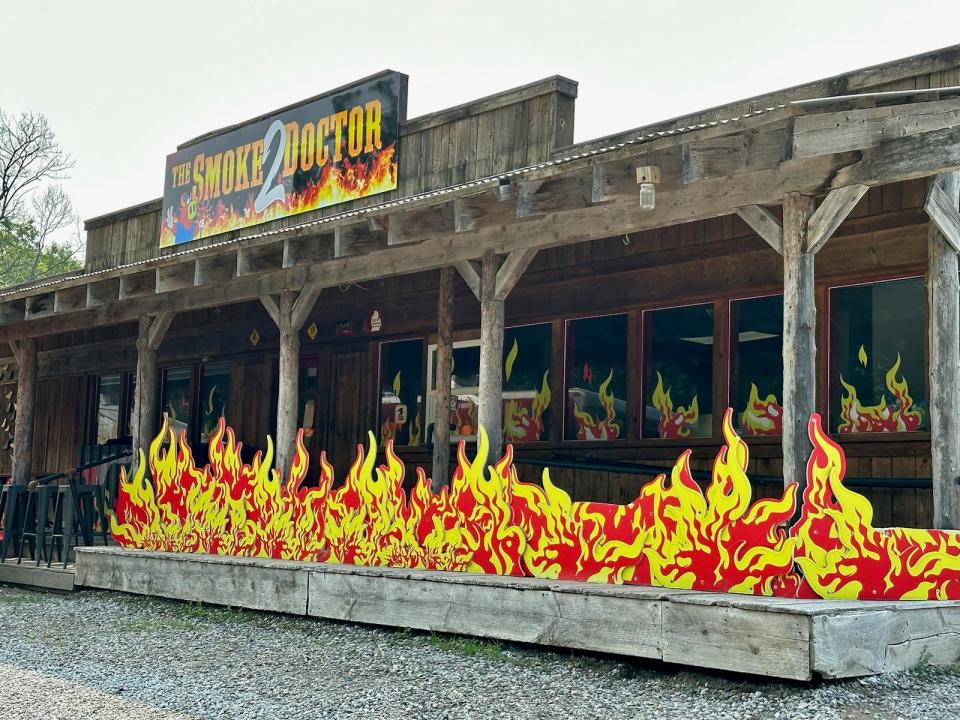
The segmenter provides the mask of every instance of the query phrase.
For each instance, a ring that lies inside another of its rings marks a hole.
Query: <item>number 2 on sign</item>
[[[272,122],[264,136],[264,145],[265,153],[270,151],[271,143],[275,136],[279,135],[279,141],[272,157],[272,162],[259,192],[254,201],[254,209],[257,213],[261,213],[275,202],[283,202],[285,198],[285,190],[282,184],[274,185],[275,180],[280,170],[282,161],[282,152],[286,142],[286,135],[284,126],[279,118]]]

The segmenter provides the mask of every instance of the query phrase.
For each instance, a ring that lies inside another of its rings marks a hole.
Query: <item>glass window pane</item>
[[[926,385],[925,291],[922,278],[911,279],[832,289],[830,296],[831,320],[831,358],[830,387],[832,428],[837,432],[846,433],[907,431],[922,430],[928,428]]]
[[[230,393],[230,366],[228,362],[207,363],[202,367],[201,388],[201,442],[208,442],[210,437],[216,428],[219,418],[227,418]]]
[[[451,442],[475,439],[478,421],[479,361],[480,350],[478,341],[462,341],[454,343],[452,355],[451,397],[449,418]],[[430,345],[430,393],[428,399],[428,414],[429,422],[435,422],[436,414],[436,345]]]
[[[732,353],[731,362],[731,407],[735,409],[734,419],[739,432],[745,435],[782,435],[782,349],[783,297],[778,295],[731,302]]]
[[[172,428],[177,436],[183,431],[187,432],[189,441],[189,426],[191,414],[192,396],[192,367],[177,367],[164,370],[163,384],[162,411],[167,414]]]
[[[423,440],[423,428],[422,409],[423,387],[422,369],[424,345],[422,339],[384,343],[380,344],[380,404],[379,415],[381,441],[394,440],[395,445],[420,445]]]
[[[614,315],[569,321],[567,326],[566,385],[567,391],[565,437],[572,440],[612,440],[625,435],[628,406],[627,401],[627,315]]]
[[[512,443],[530,442],[547,439],[551,417],[550,408],[550,376],[552,353],[552,325],[540,324],[506,329],[504,336],[503,442]]]
[[[108,376],[101,376],[98,381],[97,409],[96,413],[97,433],[96,444],[104,444],[111,440],[117,439],[119,431],[122,379],[120,375],[112,375]]]
[[[669,438],[710,437],[712,428],[713,362],[713,304],[699,305],[646,312],[644,333],[646,362],[644,377],[645,406],[644,411],[644,435],[648,437]]]

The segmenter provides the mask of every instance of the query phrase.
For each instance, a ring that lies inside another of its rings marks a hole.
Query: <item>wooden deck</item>
[[[800,680],[862,676],[902,670],[921,663],[946,664],[960,659],[960,602],[803,601],[629,586],[616,586],[444,572],[417,571],[199,555],[181,555],[97,547],[78,549],[76,585],[308,616],[602,652],[704,668]]]
[[[24,560],[19,566],[14,559],[9,559],[0,564],[0,584],[17,585],[36,589],[69,592],[75,590],[75,568],[72,564],[64,568],[62,563],[57,563],[48,568],[45,563],[38,566],[31,560]]]

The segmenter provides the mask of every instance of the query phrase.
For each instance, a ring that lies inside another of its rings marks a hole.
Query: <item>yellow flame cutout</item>
[[[505,376],[508,381],[511,376],[514,364],[517,358],[519,349],[517,339],[514,340],[512,347],[505,360]]]

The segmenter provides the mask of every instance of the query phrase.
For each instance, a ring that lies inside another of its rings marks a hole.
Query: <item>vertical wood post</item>
[[[930,359],[929,370],[931,440],[934,528],[960,530],[960,426],[960,282],[957,252],[940,231],[935,222],[930,222],[928,239],[928,290]],[[960,203],[960,173],[951,172],[938,175],[935,181],[944,192],[952,207],[957,208]]]
[[[12,481],[16,484],[26,484],[30,481],[32,469],[33,438],[36,412],[37,344],[36,338],[26,337],[15,341],[11,345],[18,364],[16,410],[12,464],[13,477]]]
[[[809,417],[815,410],[816,392],[816,314],[814,284],[814,254],[807,250],[808,223],[814,211],[813,198],[797,193],[786,193],[783,203],[783,261],[784,265],[783,336],[783,466],[784,484],[797,483],[803,488],[806,477],[806,464],[812,447],[808,439],[807,424]]]
[[[479,385],[479,423],[486,430],[490,444],[487,462],[493,463],[500,459],[502,451],[502,372],[504,332],[504,300],[497,298],[496,287],[497,275],[500,265],[497,257],[492,250],[486,250],[482,258],[480,291],[481,323]]]
[[[140,450],[147,454],[153,433],[153,420],[156,416],[157,389],[156,384],[156,352],[149,347],[149,333],[152,317],[143,315],[139,321],[137,346],[137,363],[133,412],[132,447],[133,452],[132,463],[135,468],[138,464]]]
[[[173,313],[163,313],[156,316],[144,315],[139,318],[137,344],[137,365],[133,415],[131,467],[136,468],[139,462],[139,452],[148,453],[150,444],[154,437],[154,426],[157,415],[157,372],[156,353],[173,317]]]
[[[448,483],[450,446],[449,416],[452,363],[453,323],[454,301],[453,285],[454,270],[451,266],[440,269],[437,315],[438,320],[436,358],[436,410],[433,433],[432,490],[437,492]]]
[[[284,472],[288,472],[293,455],[297,426],[300,340],[299,327],[294,321],[293,310],[297,295],[292,291],[285,290],[280,295],[278,322],[280,334],[278,400],[276,430],[275,467],[282,468]]]

